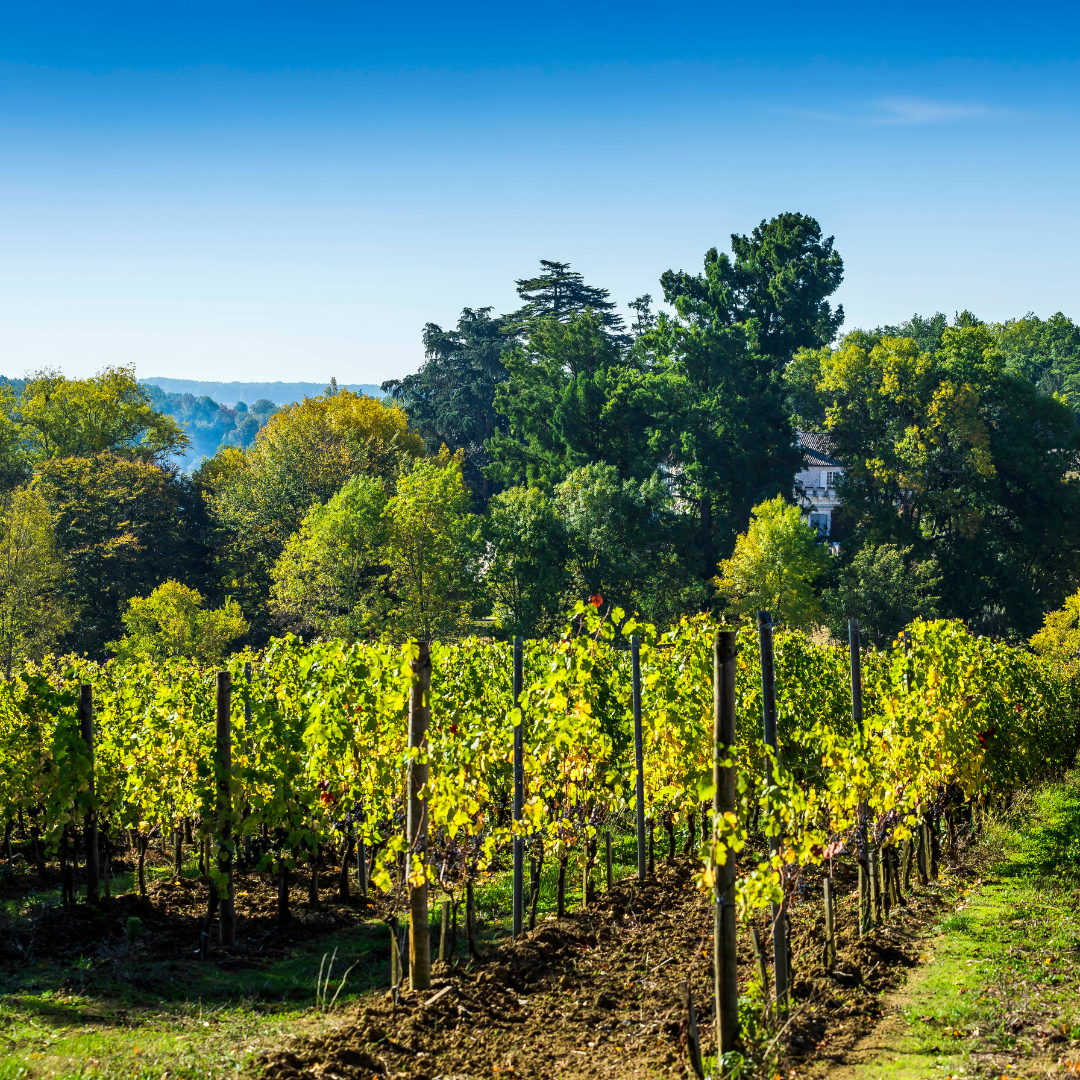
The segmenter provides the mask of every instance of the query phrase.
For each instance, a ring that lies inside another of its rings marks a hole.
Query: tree
[[[442,454],[438,458],[414,461],[410,471],[399,479],[395,496],[389,502],[384,513],[390,530],[387,545],[395,605],[390,613],[396,637],[428,639],[456,636],[468,628],[475,599],[477,524],[470,510],[470,495],[463,481],[460,455]]]
[[[121,612],[130,598],[147,594],[168,578],[200,582],[205,571],[205,506],[191,481],[148,462],[117,457],[104,452],[91,458],[52,459],[37,465],[32,486],[44,498],[55,515],[57,543],[70,572],[61,585],[61,592],[80,613],[63,640],[65,648],[103,659],[106,643],[122,633]]]
[[[444,444],[452,451],[463,450],[463,476],[482,505],[491,495],[491,481],[485,471],[490,462],[486,444],[497,431],[505,430],[506,422],[495,406],[496,388],[508,378],[501,356],[511,340],[499,320],[491,318],[490,308],[464,309],[455,330],[445,331],[435,323],[427,323],[422,334],[426,361],[415,374],[382,383],[382,391],[404,408],[414,429],[423,437],[429,454],[436,454]]]
[[[728,549],[754,505],[790,489],[801,460],[781,375],[796,342],[818,341],[833,332],[843,312],[833,314],[825,298],[836,288],[843,267],[829,240],[823,242],[816,222],[801,215],[783,215],[758,227],[751,238],[732,236],[735,261],[713,249],[706,253],[703,274],[667,271],[661,278],[666,301],[675,308],[674,316],[662,314],[654,331],[641,335],[634,351],[647,355],[648,389],[654,401],[651,444],[658,460],[667,462],[681,497],[696,507],[707,565],[713,565],[718,552]]]
[[[29,377],[15,407],[15,415],[30,462],[63,457],[90,457],[106,451],[116,456],[162,463],[188,446],[188,439],[176,421],[154,409],[148,391],[136,381],[134,368],[109,367],[90,379],[68,379],[57,372],[43,371]]]
[[[1036,653],[1050,661],[1061,670],[1074,671],[1080,663],[1080,590],[1066,598],[1061,609],[1050,612],[1045,615],[1041,629],[1032,636],[1029,644]]]
[[[606,603],[661,623],[700,608],[705,596],[703,584],[695,575],[696,565],[679,543],[687,538],[680,531],[681,518],[673,510],[667,487],[656,473],[644,481],[621,479],[613,466],[598,462],[575,469],[556,489],[555,502],[570,537],[570,566],[573,593],[578,597],[601,595]]]
[[[158,587],[147,597],[128,600],[122,619],[126,632],[122,638],[107,645],[122,660],[162,661],[178,657],[186,657],[204,664],[212,663],[223,658],[229,645],[248,631],[248,624],[235,601],[228,597],[219,609],[207,609],[205,599],[200,593],[170,579]]]
[[[539,488],[514,487],[497,495],[489,502],[484,523],[485,556],[484,587],[493,604],[496,625],[509,636],[536,637],[552,631],[558,626],[570,582],[567,566],[569,555],[566,527],[554,502]]]
[[[306,514],[297,533],[288,539],[283,553],[274,568],[271,604],[276,621],[293,632],[353,641],[382,634],[392,601],[388,591],[388,553],[389,525],[385,517],[387,498],[384,484],[377,478],[360,474],[350,479],[326,504],[316,504]]]
[[[1075,411],[1080,411],[1080,327],[1059,311],[1044,322],[1030,312],[1023,318],[994,325],[990,331],[1010,367],[1034,383],[1045,393],[1063,394]]]
[[[930,619],[938,617],[938,596],[934,594],[942,578],[933,558],[918,560],[913,557],[913,548],[900,548],[893,544],[867,545],[857,549],[847,563],[839,568],[836,585],[824,591],[823,598],[828,614],[830,631],[836,640],[846,640],[848,618],[858,617],[863,640],[879,648],[888,647],[902,629],[917,618]]]
[[[824,412],[825,425],[846,468],[840,490],[854,529],[853,542],[911,547],[920,560],[932,555],[941,569],[941,613],[970,620],[976,629],[1027,636],[1038,627],[1044,608],[1059,603],[1080,576],[1080,429],[1066,403],[1042,392],[1014,368],[996,345],[992,329],[964,318],[970,324],[946,328],[936,352],[921,352],[915,339],[885,337],[875,344],[864,336],[850,334],[836,350],[824,349],[801,358],[802,377],[809,375]]]
[[[425,452],[423,440],[409,428],[404,410],[344,389],[330,397],[310,398],[274,414],[248,450],[224,449],[195,474],[219,525],[216,558],[222,589],[238,599],[257,641],[269,636],[273,626],[269,602],[274,565],[311,506],[329,500],[352,476],[364,474],[380,479],[391,489],[400,470]]]
[[[731,239],[734,263],[720,262],[721,275],[730,285],[734,320],[749,328],[756,350],[785,364],[797,349],[819,347],[832,343],[843,320],[842,305],[833,312],[828,301],[843,279],[843,262],[830,237],[823,239],[819,223],[812,217],[798,213],[783,213],[768,221],[763,220],[749,237],[733,233]]]
[[[76,609],[61,591],[67,572],[56,542],[54,516],[40,493],[32,488],[22,486],[7,497],[0,520],[0,659],[7,679],[27,661],[38,660],[55,647],[71,624]]]
[[[616,342],[625,343],[623,318],[616,313],[617,305],[609,299],[610,294],[607,289],[586,285],[581,274],[570,270],[570,264],[541,259],[541,273],[533,278],[516,280],[517,293],[525,303],[517,311],[504,317],[507,330],[516,335],[526,334],[539,322],[545,320],[567,321],[588,311],[594,314],[606,333]]]
[[[770,610],[775,625],[809,630],[822,624],[825,615],[814,587],[829,570],[829,557],[815,530],[803,522],[800,509],[778,496],[753,508],[751,521],[747,532],[738,536],[733,555],[721,563],[715,583],[721,596],[726,599],[730,616],[744,620],[752,619],[758,610]]]
[[[108,452],[117,457],[162,464],[187,450],[188,438],[176,421],[156,411],[151,402],[148,390],[136,382],[133,368],[110,367],[90,379],[67,379],[56,371],[42,371],[24,380],[3,380],[0,384],[0,490],[8,491],[28,480],[36,464],[52,459]]]
[[[624,362],[621,350],[605,332],[601,318],[593,311],[572,315],[564,322],[549,317],[533,324],[526,344],[504,356],[508,379],[496,388],[495,406],[506,418],[507,434],[497,433],[488,444],[495,463],[491,472],[504,482],[551,487],[581,465],[598,462],[612,464],[623,478],[650,474],[654,464],[648,460],[647,414],[641,411],[639,398],[640,376]]]

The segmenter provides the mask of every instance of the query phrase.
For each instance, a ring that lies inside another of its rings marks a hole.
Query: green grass
[[[903,1009],[903,1024],[893,1033],[887,1048],[855,1073],[876,1080],[913,1080],[924,1077],[980,1073],[995,1077],[1025,1072],[1036,1059],[1065,1055],[1080,1060],[1080,1049],[1070,1047],[1069,1041],[1080,1036],[1080,773],[1071,773],[1063,782],[1047,785],[987,826],[982,845],[989,858],[982,882],[975,888],[961,888],[956,911],[941,922],[938,935],[926,944],[928,963],[912,980]],[[1048,1044],[1038,1032],[1061,1034],[1062,1040]]]

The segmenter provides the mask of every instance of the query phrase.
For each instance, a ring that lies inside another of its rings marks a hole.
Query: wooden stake
[[[768,967],[764,950],[759,931],[756,927],[751,927],[751,938],[758,978],[761,985],[763,998],[766,1010],[768,1013],[770,999],[769,988]]]
[[[606,880],[606,888],[610,891],[613,887],[612,843],[610,830],[605,830],[605,858]]]
[[[226,879],[226,888],[219,892],[219,941],[224,946],[236,946],[235,898],[232,859],[231,727],[231,677],[229,671],[219,671],[217,677],[217,821],[219,841],[218,852],[218,870]]]
[[[693,1004],[689,978],[681,983],[683,999],[684,1019],[687,1049],[691,1068],[694,1074],[700,1080],[704,1080],[704,1071],[700,1047],[700,1040],[695,1010]]]
[[[773,639],[771,617],[769,611],[759,611],[758,615],[763,699],[764,741],[776,754],[778,745],[777,738]],[[773,926],[773,956],[777,1011],[778,1015],[785,1013],[787,1006],[788,975],[787,966],[786,902],[772,906]],[[779,852],[781,836],[770,837],[770,852],[774,856]],[[767,767],[768,783],[772,783],[772,767],[770,762]]]
[[[438,960],[443,961],[447,959],[448,945],[450,932],[451,916],[451,901],[444,899],[441,903],[441,927]]]
[[[513,753],[513,777],[514,781],[513,818],[519,829],[523,818],[524,786],[523,759],[524,738],[523,717],[520,711],[519,701],[523,685],[523,643],[521,637],[515,637],[513,649],[513,698],[514,702]],[[520,937],[523,931],[524,883],[524,837],[516,834],[513,841],[513,861],[512,934],[514,939]]]
[[[87,903],[96,903],[99,897],[98,833],[95,801],[94,730],[93,697],[92,686],[83,683],[80,687],[79,708],[79,715],[82,738],[86,746],[90,761],[88,784],[89,807],[84,818],[84,833],[86,852]]]
[[[925,820],[919,823],[918,832],[917,873],[920,886],[926,887],[929,883],[928,866],[928,851],[929,845],[928,832]]]
[[[431,965],[427,876],[418,884],[409,884],[410,917],[409,936],[410,985],[413,990],[430,989]],[[428,779],[428,765],[412,758],[408,772],[408,831],[409,851],[406,857],[406,867],[416,857],[426,866],[428,832],[426,793],[422,793]],[[418,657],[412,664],[414,678],[410,706],[409,749],[425,750],[430,714],[430,689],[431,669],[430,646],[426,640],[418,643]]]
[[[638,875],[639,882],[645,882],[647,873],[645,824],[643,738],[641,712],[641,680],[639,638],[632,635],[631,640],[632,668],[632,703],[634,730],[636,782],[636,812]]]
[[[835,965],[836,957],[836,949],[834,925],[834,908],[833,883],[827,876],[824,880],[825,945],[823,955],[823,965],[827,971],[831,971]]]
[[[714,958],[716,1013],[718,1020],[718,1047],[721,1055],[733,1050],[738,1033],[738,982],[735,895],[736,867],[735,853],[729,849],[724,864],[715,868],[714,921]],[[723,820],[723,814],[736,812],[736,768],[723,762],[733,761],[736,751],[736,672],[737,632],[722,630],[714,635],[714,752],[713,757],[714,821]]]

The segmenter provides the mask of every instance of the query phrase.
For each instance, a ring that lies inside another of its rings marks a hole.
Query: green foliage
[[[445,453],[434,459],[419,460],[398,481],[397,493],[388,503],[384,514],[388,525],[387,559],[391,568],[391,587],[396,601],[391,613],[395,637],[428,639],[457,636],[470,624],[477,576],[476,558],[478,525],[470,511],[470,497],[463,480],[460,455],[451,457]]]
[[[145,389],[136,381],[133,368],[110,367],[89,379],[68,379],[56,372],[42,371],[29,378],[12,412],[28,462],[33,463],[52,458],[87,457],[103,452],[160,463],[186,447],[188,441],[178,423],[155,410]]]
[[[790,375],[801,383],[800,394],[812,390],[820,402],[828,432],[846,469],[841,489],[846,514],[853,520],[858,542],[911,547],[919,560],[933,556],[941,571],[941,611],[969,619],[988,632],[1028,635],[1037,627],[1046,601],[1059,602],[1080,574],[1080,479],[1080,432],[1066,403],[1044,394],[1009,365],[989,328],[967,318],[964,325],[943,329],[940,346],[932,353],[921,351],[915,339],[851,335],[836,349],[801,355]]]
[[[515,282],[517,292],[524,302],[521,308],[503,319],[508,330],[515,334],[527,333],[544,320],[569,321],[587,312],[593,313],[613,340],[622,341],[623,319],[615,313],[616,304],[609,299],[609,290],[586,285],[581,274],[570,270],[570,264],[547,260],[540,260],[541,270],[538,276],[528,279],[519,279]]]
[[[470,488],[484,503],[491,494],[491,482],[485,472],[491,460],[486,443],[499,431],[505,431],[506,421],[495,407],[496,388],[507,378],[501,356],[512,339],[499,321],[490,317],[491,308],[464,309],[455,331],[445,331],[435,323],[427,323],[422,334],[426,360],[417,373],[382,383],[382,390],[407,411],[412,427],[423,436],[429,454],[436,454],[444,445],[452,451],[463,450],[463,475]]]
[[[1080,409],[1080,327],[1059,311],[1044,321],[1030,313],[1021,319],[1011,320],[990,327],[995,341],[1011,368],[1033,383],[1046,394],[1062,394],[1074,410]]]
[[[886,544],[877,547],[869,544],[856,549],[852,557],[837,568],[837,584],[824,592],[823,599],[828,615],[828,624],[834,639],[845,640],[848,618],[858,617],[863,640],[880,648],[888,645],[905,626],[916,618],[933,619],[938,615],[936,590],[940,582],[940,575],[932,558],[919,561],[913,557],[913,549]]]
[[[374,477],[362,475],[351,478],[326,504],[316,504],[303,519],[300,529],[287,541],[284,552],[275,567],[272,601],[275,618],[290,631],[327,638],[335,637],[353,641],[380,634],[392,601],[388,591],[389,526],[385,516],[387,497],[383,482]]]
[[[232,642],[246,634],[249,627],[237,603],[228,597],[219,609],[207,609],[205,600],[199,592],[174,581],[167,581],[145,598],[131,598],[122,617],[126,632],[123,638],[107,645],[121,660],[143,660],[158,661],[183,657],[207,664],[220,660]]]
[[[310,398],[276,413],[247,450],[227,448],[200,469],[196,477],[205,490],[218,527],[216,562],[222,590],[237,598],[258,639],[265,639],[272,629],[270,598],[274,566],[310,508],[331,498],[350,477],[363,474],[379,478],[391,487],[402,466],[425,451],[421,437],[409,431],[406,413],[370,397],[343,390],[329,397]]]
[[[685,557],[686,537],[680,535],[680,520],[672,513],[668,489],[657,474],[642,482],[620,479],[614,466],[597,463],[576,468],[556,489],[555,503],[569,535],[572,591],[577,597],[601,595],[607,604],[638,612],[661,622],[676,618],[685,611],[699,609],[705,598],[704,588],[693,573],[694,563]]]
[[[570,315],[565,322],[549,316],[532,324],[525,345],[503,356],[508,378],[495,389],[495,408],[506,417],[507,433],[497,433],[488,444],[495,463],[490,472],[505,483],[540,484],[549,488],[583,465],[600,462],[615,466],[623,477],[651,473],[647,440],[642,432],[647,419],[636,392],[640,379],[633,367],[627,365],[618,344],[609,337],[599,313],[587,311]]]
[[[1036,653],[1063,669],[1075,670],[1080,662],[1080,590],[1066,598],[1061,609],[1047,613],[1044,617],[1042,628],[1031,637],[1030,645]]]
[[[770,610],[775,625],[810,630],[822,623],[825,616],[814,587],[829,570],[829,557],[815,530],[803,522],[801,510],[778,496],[753,508],[749,530],[737,538],[733,555],[722,563],[715,583],[721,596],[727,600],[729,617],[751,621],[759,610]]]
[[[550,632],[555,628],[570,581],[568,570],[569,544],[566,526],[555,503],[539,488],[516,487],[496,495],[489,504],[484,521],[485,560],[484,587],[494,606],[496,625],[508,636],[536,637]]]
[[[274,568],[273,604],[277,618],[288,626],[324,637],[339,636],[349,640],[383,636],[393,640],[456,636],[469,624],[475,597],[477,524],[469,508],[471,499],[462,479],[461,454],[452,457],[444,451],[436,458],[418,461],[398,479],[396,495],[388,497],[381,481],[373,477],[355,476],[324,506],[313,507]]]
[[[67,571],[57,545],[54,516],[40,493],[32,488],[18,488],[7,499],[0,520],[0,662],[8,679],[29,660],[38,660],[55,647],[72,622],[75,610],[59,589],[67,578]]]
[[[206,550],[202,540],[206,517],[203,503],[191,482],[151,463],[102,453],[90,458],[54,458],[38,464],[32,483],[55,515],[57,544],[70,572],[59,591],[79,612],[79,617],[65,637],[65,647],[102,658],[107,643],[122,634],[121,611],[131,597],[146,595],[168,578],[199,583]]]
[[[651,358],[649,367],[656,422],[649,439],[658,459],[676,464],[679,495],[698,504],[707,563],[711,563],[719,550],[729,550],[739,525],[748,519],[752,506],[791,489],[800,461],[781,373],[796,348],[830,342],[842,320],[842,309],[833,313],[827,299],[842,279],[842,261],[814,219],[788,213],[761,224],[750,237],[732,235],[733,260],[711,248],[705,255],[703,274],[667,271],[662,276],[665,300],[675,308],[675,318],[662,315],[655,330],[642,336],[634,350]]]

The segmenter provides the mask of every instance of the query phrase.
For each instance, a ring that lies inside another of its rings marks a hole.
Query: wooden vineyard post
[[[723,865],[716,868],[714,907],[714,961],[718,1051],[721,1056],[733,1050],[738,1031],[738,988],[735,889],[736,874],[735,853],[729,849]],[[718,824],[724,821],[724,815],[736,812],[736,771],[734,763],[736,736],[736,672],[737,632],[721,630],[714,635],[714,758],[713,762],[714,804],[714,835]]]
[[[644,797],[644,777],[643,742],[641,712],[641,682],[639,638],[632,635],[631,640],[632,668],[632,698],[635,750],[636,784],[636,812],[638,879],[640,883],[646,881],[646,839]]]
[[[451,925],[451,901],[444,899],[441,903],[441,925],[439,951],[439,961],[447,960],[447,950]]]
[[[858,805],[857,852],[859,883],[859,933],[861,937],[870,929],[872,894],[870,880],[870,860],[867,827],[868,807],[864,800]],[[862,690],[860,626],[857,617],[849,620],[849,645],[851,680],[852,717],[857,731],[861,738],[864,730]]]
[[[756,927],[751,927],[751,939],[757,973],[762,990],[762,995],[767,1014],[769,1010],[769,984],[766,958],[759,931]]]
[[[90,762],[88,785],[89,805],[84,820],[84,837],[86,853],[86,898],[88,903],[96,903],[99,897],[98,834],[96,808],[94,804],[95,794],[94,733],[93,696],[92,685],[82,683],[80,687],[79,704],[79,715],[81,735],[86,747]]]
[[[357,869],[357,883],[360,896],[366,899],[367,895],[367,853],[362,828],[364,820],[362,805],[357,811],[357,836],[356,847]]]
[[[613,887],[612,845],[611,840],[611,834],[610,829],[605,831],[605,857],[606,879],[606,888],[610,891]]]
[[[250,661],[246,661],[244,667],[244,677],[246,685],[244,697],[244,754],[250,766],[251,748],[251,728],[252,714],[250,692],[252,677],[252,667]],[[245,864],[250,864],[252,856],[252,840],[250,835],[245,832],[243,844],[244,848]],[[250,804],[246,802],[244,810],[244,817],[247,818],[250,814]],[[347,891],[347,875],[345,879],[345,887]],[[179,877],[180,868],[176,870]]]
[[[880,885],[880,858],[878,848],[871,847],[868,853],[869,875],[869,887],[871,923],[876,926],[882,923],[882,901]]]
[[[929,884],[928,863],[928,856],[929,842],[927,825],[924,819],[919,823],[918,834],[918,845],[916,859],[918,880],[921,887],[925,887]]]
[[[758,611],[763,701],[764,741],[776,755],[778,743],[777,738],[773,641],[771,617],[769,611]],[[788,984],[788,960],[786,916],[786,903],[782,901],[780,905],[772,904],[774,976],[778,1016],[786,1011],[786,1004]],[[779,853],[781,837],[776,835],[770,838],[770,855],[775,856]],[[770,760],[767,764],[767,784],[772,785],[772,765]]]
[[[513,692],[514,724],[513,760],[514,778],[513,815],[516,825],[520,829],[523,816],[524,792],[524,775],[523,771],[524,727],[519,701],[523,685],[523,645],[521,637],[515,637],[513,649]],[[516,834],[513,843],[513,898],[512,933],[515,940],[521,936],[523,931],[524,887],[524,837]]]
[[[834,908],[833,885],[831,878],[825,877],[824,882],[825,945],[823,956],[823,965],[827,971],[832,971],[836,960],[836,950],[834,924]]]
[[[427,881],[425,876],[419,884],[409,883],[410,919],[409,936],[410,985],[413,990],[426,990],[430,988],[431,968]],[[421,793],[428,780],[428,765],[413,758],[409,762],[408,781],[408,848],[406,866],[408,872],[414,857],[418,858],[426,876],[428,827],[425,798],[421,799]],[[409,749],[425,751],[429,726],[431,664],[429,641],[420,641],[418,656],[412,664],[414,676],[410,704]]]
[[[225,946],[236,946],[235,896],[232,859],[231,730],[231,674],[227,671],[219,671],[217,676],[217,820],[219,833],[218,870],[225,879],[225,889],[219,892],[219,942]]]

